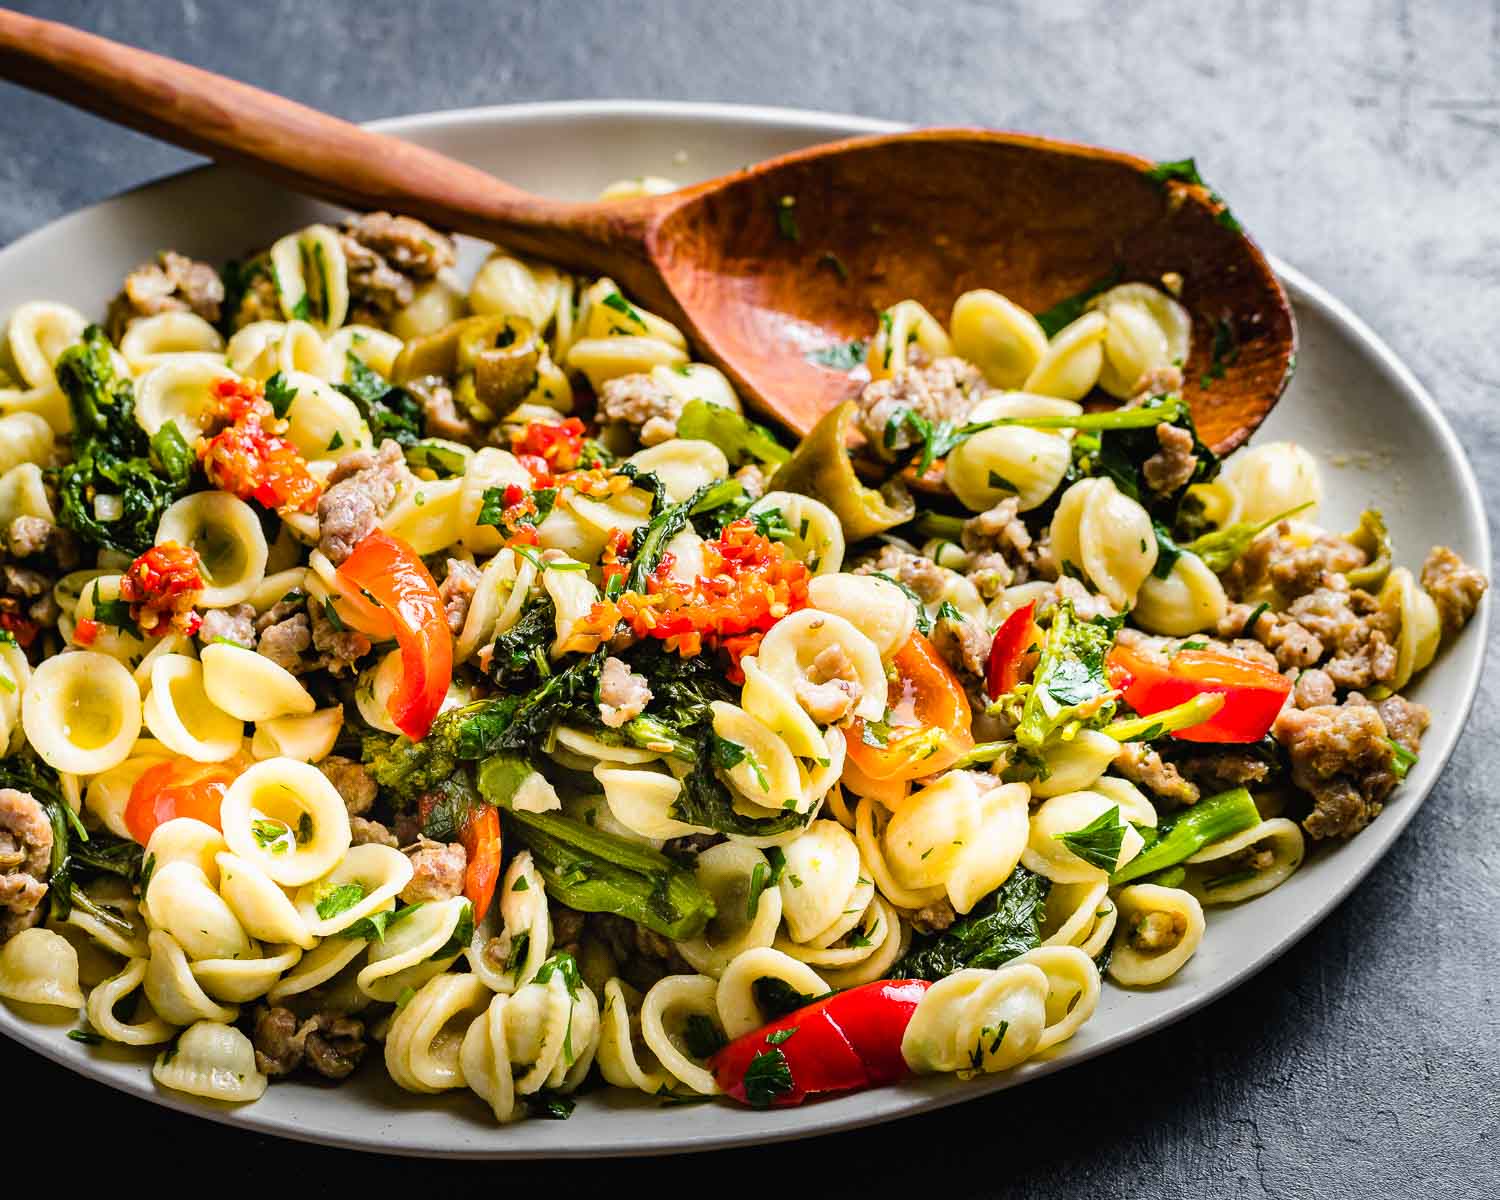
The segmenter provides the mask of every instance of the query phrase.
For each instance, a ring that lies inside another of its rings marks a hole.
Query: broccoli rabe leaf
[[[135,419],[132,382],[115,371],[111,345],[99,326],[89,326],[78,343],[64,351],[55,366],[58,382],[69,401],[74,427],[71,437],[73,461],[60,469],[58,476],[59,522],[90,543],[135,556],[152,546],[162,511],[187,490],[193,461],[184,439],[170,422],[165,428],[174,430],[150,439]],[[120,514],[115,519],[102,519],[98,497],[117,497]]]
[[[1106,428],[1099,431],[1099,448],[1090,458],[1092,473],[1110,478],[1121,492],[1140,502],[1166,530],[1175,527],[1178,507],[1188,488],[1216,477],[1220,467],[1219,458],[1199,439],[1187,405],[1178,396],[1152,396],[1138,406],[1117,411],[1123,414],[1140,414],[1143,420],[1163,409],[1171,409],[1169,421],[1155,421],[1147,426]],[[1195,461],[1193,471],[1179,487],[1168,493],[1155,492],[1146,485],[1143,464],[1162,450],[1156,427],[1163,424],[1176,425],[1191,434]]]
[[[893,978],[941,979],[963,968],[994,968],[1040,945],[1042,922],[1050,881],[1019,865],[997,890],[977,902],[973,910],[939,933],[914,935],[912,946],[905,958],[889,973]]]
[[[541,681],[544,666],[549,671],[547,651],[555,633],[556,609],[551,597],[543,594],[528,603],[513,626],[494,639],[489,673],[501,687],[508,690],[533,686]]]
[[[392,438],[405,448],[413,446],[424,437],[424,413],[420,401],[404,388],[393,385],[351,350],[346,352],[345,381],[336,385],[338,390],[353,401],[370,430],[375,445]]]
[[[1034,315],[1049,339],[1086,312],[1090,300],[1120,282],[1123,272],[1117,264],[1107,276],[1092,283],[1079,292],[1060,301],[1049,308]]]
[[[685,405],[678,419],[677,437],[710,441],[725,453],[732,466],[751,460],[767,465],[778,465],[790,458],[791,452],[779,442],[772,432],[731,409],[696,398]]]
[[[125,937],[138,936],[130,921],[119,912],[92,899],[81,884],[102,874],[114,875],[133,883],[141,879],[142,849],[138,844],[102,831],[89,835],[63,796],[56,773],[27,750],[0,760],[0,786],[28,793],[42,806],[51,827],[53,841],[48,871],[48,913],[54,920],[65,920],[75,907]]]
[[[1016,740],[1022,748],[1039,751],[1052,733],[1069,722],[1102,712],[1101,701],[1111,691],[1107,674],[1106,657],[1123,622],[1123,617],[1097,617],[1089,621],[1080,621],[1069,602],[1060,603],[1044,639],[1040,658],[1015,731]]]

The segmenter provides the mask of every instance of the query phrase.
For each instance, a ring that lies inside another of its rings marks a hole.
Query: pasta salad
[[[1233,327],[1197,331],[1179,298],[1192,279],[1105,283],[1037,315],[988,289],[962,294],[943,323],[912,299],[877,314],[866,338],[809,354],[850,379],[850,398],[794,447],[746,416],[728,378],[694,356],[683,332],[615,287],[496,249],[465,286],[451,238],[409,217],[372,213],[298,230],[223,270],[167,250],[129,274],[99,325],[65,304],[37,300],[9,315],[0,361],[0,993],[21,1012],[76,1010],[75,1041],[140,1047],[162,1088],[239,1103],[298,1072],[343,1080],[373,1056],[409,1092],[467,1089],[501,1121],[568,1115],[581,1088],[607,1085],[673,1101],[718,1096],[762,1108],[926,1074],[1003,1072],[1066,1041],[1095,1013],[1104,989],[1160,986],[1188,964],[1207,933],[1206,908],[1249,901],[1289,879],[1318,841],[1351,837],[1376,817],[1419,753],[1430,714],[1400,693],[1474,614],[1487,580],[1445,546],[1401,566],[1377,509],[1346,533],[1318,526],[1322,468],[1304,446],[1267,441],[1220,460],[1197,436],[1180,388],[1192,338],[1214,338],[1214,374],[1234,356]],[[952,500],[917,503],[911,480],[945,480]],[[671,186],[647,179],[611,187],[617,197]]]

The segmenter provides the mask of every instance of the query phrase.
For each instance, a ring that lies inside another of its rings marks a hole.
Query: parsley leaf
[[[753,1107],[762,1109],[770,1107],[777,1099],[795,1091],[789,1064],[783,1052],[778,1048],[773,1047],[755,1055],[746,1069],[743,1082],[746,1101]]]
[[[277,371],[266,382],[264,388],[265,398],[272,408],[274,415],[279,419],[284,419],[298,394],[297,389],[289,384],[282,372]]]
[[[1081,829],[1053,835],[1078,857],[1091,865],[1111,872],[1116,868],[1127,826],[1121,818],[1119,806],[1115,805]]]
[[[362,884],[354,881],[334,888],[317,901],[315,907],[319,917],[326,920],[345,912],[352,908],[365,898],[366,892]]]
[[[833,370],[848,372],[853,370],[865,362],[868,344],[867,339],[855,339],[845,343],[839,343],[806,352],[804,356],[811,363]]]

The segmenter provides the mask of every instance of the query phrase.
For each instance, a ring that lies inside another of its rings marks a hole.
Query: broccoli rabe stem
[[[1001,740],[990,742],[978,743],[953,763],[952,769],[961,769],[992,762],[1008,756],[1016,747],[1015,740]]]
[[[1110,882],[1114,885],[1125,883],[1177,866],[1206,846],[1252,827],[1262,819],[1250,794],[1244,787],[1238,787],[1203,800],[1185,811],[1167,828],[1159,832],[1140,854],[1111,875]]]
[[[956,542],[960,540],[965,519],[961,516],[945,513],[925,511],[920,514],[913,523],[917,531],[925,538],[939,538]]]
[[[1067,415],[1009,417],[995,419],[966,426],[960,432],[979,432],[988,428],[1012,426],[1036,429],[1071,429],[1085,431],[1098,431],[1149,428],[1174,421],[1186,411],[1186,406],[1179,399],[1154,407],[1135,407]]]
[[[694,875],[656,851],[557,814],[510,811],[505,814],[513,833],[531,851],[549,894],[567,906],[582,912],[607,912],[624,916],[676,942],[697,936],[716,912],[713,900],[698,883]]]
[[[1173,707],[1145,716],[1122,719],[1103,726],[1100,731],[1120,742],[1153,740],[1169,732],[1193,727],[1213,717],[1225,704],[1225,696],[1221,693],[1203,693]]]

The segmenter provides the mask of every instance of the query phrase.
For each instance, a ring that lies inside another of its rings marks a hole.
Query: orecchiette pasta
[[[343,858],[351,842],[349,818],[342,798],[327,777],[313,766],[288,759],[276,758],[256,763],[237,778],[224,795],[220,812],[225,841],[237,856],[257,866],[272,880],[284,886],[301,886],[323,876]]]
[[[1323,497],[1323,485],[1317,461],[1305,447],[1291,442],[1270,442],[1248,448],[1228,460],[1222,472],[1224,482],[1233,488],[1238,501],[1238,510],[1233,520],[1259,523],[1303,506],[1309,506],[1300,514],[1304,520],[1314,520]]]
[[[1119,922],[1108,970],[1111,978],[1127,986],[1147,986],[1163,982],[1181,969],[1194,954],[1202,940],[1205,926],[1201,905],[1193,895],[1180,889],[1141,882],[1122,888],[1114,898],[1119,910]]]
[[[181,1035],[173,1047],[157,1056],[152,1071],[153,1077],[164,1087],[213,1100],[235,1103],[256,1101],[264,1092],[269,1080],[257,1068],[253,1046],[245,1034],[225,1023],[206,1019],[196,1022]]]
[[[79,984],[79,963],[76,950],[63,936],[49,929],[33,928],[16,933],[0,950],[0,997],[19,1003],[77,1009],[84,1005],[84,996]]]
[[[125,760],[139,733],[142,720],[140,695],[129,671],[116,660],[99,652],[79,651],[47,659],[34,670],[22,693],[22,723],[28,742],[47,764],[58,770],[86,776],[109,770]]]
[[[1118,610],[1132,608],[1139,589],[1150,575],[1157,561],[1158,547],[1150,517],[1139,503],[1120,492],[1111,479],[1084,479],[1070,486],[1060,500],[1051,524],[1052,550],[1059,564],[1079,569]]]
[[[206,584],[198,601],[206,607],[226,607],[246,601],[265,577],[268,548],[258,518],[247,503],[222,492],[199,492],[177,501],[163,513],[157,536],[157,543],[174,542],[197,552]]]
[[[1227,611],[1229,602],[1221,582],[1197,555],[1185,550],[1178,555],[1165,579],[1153,574],[1142,581],[1131,616],[1141,627],[1149,632],[1172,636],[1183,636],[1214,628]]]
[[[640,1025],[642,1038],[666,1071],[681,1084],[701,1095],[713,1095],[720,1090],[703,1059],[696,1054],[685,1033],[691,1018],[709,1022],[710,1027],[722,1031],[716,1003],[717,984],[714,979],[701,975],[669,975],[658,981],[646,994],[641,1004]]]
[[[204,664],[186,655],[169,654],[157,659],[151,670],[151,688],[143,706],[144,721],[154,737],[175,753],[200,762],[217,762],[230,758],[240,749],[243,732],[243,721],[219,708],[206,692]]]

